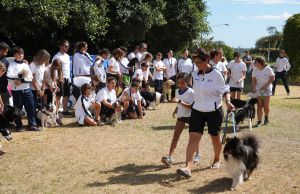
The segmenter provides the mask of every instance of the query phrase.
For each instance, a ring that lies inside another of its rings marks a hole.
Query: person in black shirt
[[[6,108],[9,103],[10,94],[9,93],[7,88],[8,84],[8,81],[6,77],[6,73],[9,63],[6,58],[7,54],[9,50],[9,46],[5,43],[4,42],[0,42],[0,93],[4,106],[4,110],[6,110]]]

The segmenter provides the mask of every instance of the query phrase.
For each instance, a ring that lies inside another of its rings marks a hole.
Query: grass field
[[[0,193],[7,194],[13,193],[28,194],[41,193],[45,194],[58,193],[148,193],[212,193],[229,192],[231,180],[223,167],[217,170],[208,169],[213,159],[213,148],[209,137],[206,133],[202,139],[200,152],[202,157],[200,164],[193,169],[193,177],[189,179],[183,179],[176,175],[176,168],[184,166],[185,152],[188,136],[187,130],[183,132],[175,154],[176,165],[171,168],[166,168],[160,164],[160,158],[167,153],[173,132],[175,121],[172,117],[172,112],[176,105],[168,103],[159,105],[158,110],[147,112],[144,120],[128,120],[115,127],[108,126],[98,127],[77,127],[73,118],[65,119],[63,127],[47,129],[41,132],[31,132],[13,133],[13,139],[10,143],[2,139],[2,144],[7,152],[0,161]],[[276,95],[271,101],[270,125],[252,130],[261,140],[261,148],[260,152],[261,162],[258,168],[254,173],[252,179],[237,189],[237,193],[300,193],[300,87],[291,87],[291,96],[288,98],[280,85]],[[246,129],[237,134],[241,135],[247,133]]]

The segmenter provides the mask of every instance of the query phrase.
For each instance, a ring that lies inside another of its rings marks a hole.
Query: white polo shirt
[[[125,57],[123,57],[120,62],[119,64],[120,68],[120,72],[123,74],[127,74],[128,76],[129,72],[129,66],[128,68],[129,60]]]
[[[291,66],[290,65],[290,64],[287,58],[283,57],[285,58],[279,58],[279,56],[276,60],[276,62],[274,66],[276,70],[276,72],[289,71]]]
[[[238,63],[235,62],[235,59],[228,64],[227,68],[230,69],[230,79],[229,83],[230,87],[239,88],[243,88],[244,86],[244,80],[240,82],[237,85],[236,81],[237,83],[243,76],[243,72],[246,72],[247,70],[246,64],[242,61],[241,61]]]
[[[224,75],[224,72],[227,72],[227,68],[226,68],[225,64],[219,61],[217,64],[212,60],[209,61],[209,62],[214,68],[218,70]]]
[[[132,52],[128,54],[127,57],[130,61],[131,60],[136,57],[136,54],[133,52]]]
[[[100,81],[100,82],[105,83],[106,83],[106,73],[104,69],[104,67],[101,60],[97,60],[99,61],[96,61],[93,67],[95,74],[96,75],[99,77]]]
[[[132,97],[134,101],[134,104],[137,105],[137,101],[141,101],[142,100],[142,96],[141,96],[139,91],[138,91],[135,93],[133,93],[131,92],[129,87],[128,87],[126,88],[125,88],[120,97],[121,100],[126,100],[125,97],[125,93],[130,97]]]
[[[29,89],[30,87],[30,82],[31,82],[33,78],[32,73],[30,69],[29,65],[24,62],[20,63],[15,62],[17,61],[13,61],[9,63],[9,64],[7,72],[7,80],[8,78],[10,85],[11,83],[12,90],[16,91],[21,90]],[[23,74],[21,73],[25,71],[27,74],[27,75],[24,79],[24,81],[27,83],[21,83],[20,85],[16,86],[13,80],[19,78],[18,74]]]
[[[252,76],[254,78],[256,78],[256,87],[257,95],[261,97],[260,90],[270,79],[272,77],[275,75],[272,69],[268,66],[265,67],[265,68],[261,70],[257,69],[258,68],[253,69]],[[270,84],[267,89],[267,93],[263,95],[272,95],[272,84]]]
[[[41,90],[41,89],[43,82],[44,78],[44,74],[47,68],[45,64],[37,65],[36,66],[35,62],[31,62],[30,64],[30,68],[32,72],[32,74],[35,74],[35,79],[37,82],[38,89]],[[34,90],[36,89],[31,84],[31,89]]]
[[[117,63],[117,60],[113,57],[111,58],[110,58],[107,70],[107,73],[113,74],[117,74],[117,72],[120,72],[120,65],[118,61]],[[112,68],[113,72],[110,72],[109,69],[110,65]]]
[[[113,88],[110,92],[106,86],[105,88],[103,88],[97,93],[96,98],[96,102],[100,104],[102,104],[100,103],[104,100],[111,100],[111,103],[115,103],[117,100],[116,93],[114,89]]]
[[[179,89],[176,94],[176,98],[182,102],[189,104],[192,104],[194,100],[194,90],[192,88],[188,88],[186,91],[182,92]],[[191,109],[189,109],[178,103],[177,106],[177,118],[188,117],[192,116],[191,115]]]
[[[177,61],[176,59],[172,57],[173,58],[165,58],[163,61],[163,62],[165,65],[167,69],[166,70],[166,77],[169,78],[176,75],[176,67]]]
[[[92,60],[88,53],[83,54],[79,52],[78,52],[74,54],[73,61],[73,70],[74,76],[85,75],[90,75],[90,70],[92,63],[93,65]]]
[[[222,106],[222,97],[225,92],[229,92],[229,86],[224,84],[225,83],[224,79],[222,75],[218,70],[214,69],[210,69],[207,73],[203,74],[198,74],[198,72],[194,72],[192,73],[194,94],[194,100],[193,109],[203,112],[212,112],[218,109]]]
[[[184,59],[182,58],[178,60],[178,66],[177,66],[179,74],[180,73],[184,73],[191,74],[194,70],[195,72],[195,67],[197,66],[194,66],[191,59],[190,58]]]
[[[154,72],[153,76],[155,80],[163,80],[163,71],[157,71],[156,68],[160,68],[165,67],[165,64],[160,60],[161,61],[154,60],[153,64],[154,68]]]
[[[55,59],[59,59],[62,63],[62,72],[63,76],[65,79],[69,79],[70,81],[70,72],[71,64],[70,57],[67,53],[61,54],[63,53],[60,52],[56,53],[56,56],[55,54],[52,60],[52,63]]]

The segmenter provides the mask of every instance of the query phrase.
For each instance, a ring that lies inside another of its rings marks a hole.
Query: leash
[[[225,144],[227,131],[228,127],[228,123],[229,111],[227,111],[226,116],[226,120],[225,124],[224,133],[222,139],[222,144]],[[234,137],[236,137],[236,132],[235,121],[235,117],[234,119],[235,115],[233,111],[232,112],[232,117],[233,129]]]

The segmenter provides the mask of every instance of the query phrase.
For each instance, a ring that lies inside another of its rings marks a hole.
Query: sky
[[[300,13],[300,0],[206,0],[209,12],[208,20],[213,32],[207,36],[215,38],[212,40],[219,40],[223,41],[228,45],[235,48],[239,47],[244,48],[253,48],[257,39],[261,37],[269,35],[266,29],[270,26],[275,26],[281,32],[287,19],[293,15],[293,14]],[[223,25],[224,24],[229,24],[229,26]]]

